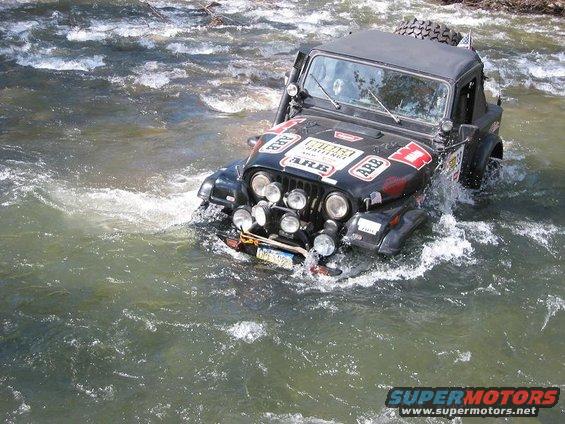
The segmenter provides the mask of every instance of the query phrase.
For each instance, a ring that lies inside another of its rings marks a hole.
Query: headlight
[[[287,94],[291,97],[295,97],[298,93],[298,87],[296,84],[292,83],[290,84],[288,84],[286,88]]]
[[[293,213],[285,213],[282,217],[280,222],[280,226],[283,231],[287,233],[292,234],[296,233],[300,228],[300,221],[298,217]]]
[[[443,120],[440,125],[440,128],[443,133],[448,134],[452,131],[453,127],[453,121],[446,119],[447,120]]]
[[[248,207],[241,207],[236,209],[232,217],[232,221],[236,228],[240,229],[244,231],[249,231],[253,225],[253,218],[251,212]]]
[[[283,193],[283,189],[281,184],[276,182],[272,182],[274,183],[270,183],[267,187],[265,187],[264,194],[268,201],[273,203],[277,203],[281,200]]]
[[[297,210],[301,210],[305,208],[307,204],[307,196],[305,191],[301,189],[293,189],[288,195],[286,201],[287,205],[291,208]]]
[[[259,225],[264,227],[267,223],[269,219],[270,214],[270,210],[269,205],[266,201],[260,201],[259,203],[252,207],[252,215],[255,220]]]
[[[265,189],[271,182],[271,177],[267,173],[263,172],[256,172],[251,179],[251,187],[253,191],[257,196],[261,197],[265,197]]]
[[[336,245],[334,240],[330,235],[323,233],[317,236],[314,240],[313,249],[318,253],[323,256],[328,256],[335,252]]]
[[[349,205],[348,201],[345,196],[339,193],[335,192],[327,196],[325,203],[325,209],[328,216],[332,219],[342,219],[348,214],[349,210]]]

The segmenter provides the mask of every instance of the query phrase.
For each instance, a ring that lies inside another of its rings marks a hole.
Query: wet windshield
[[[443,116],[447,102],[448,92],[448,85],[443,82],[372,65],[368,65],[319,55],[314,58],[305,81],[304,87],[310,96],[326,100],[327,98],[316,82],[316,79],[332,99],[340,104],[345,104],[385,113],[385,109],[380,105],[379,101],[396,116],[419,120],[436,125]]]

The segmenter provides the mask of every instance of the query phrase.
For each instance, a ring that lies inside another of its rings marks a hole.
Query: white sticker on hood
[[[363,155],[364,151],[313,137],[309,137],[294,147],[284,155],[288,157],[298,157],[311,160],[329,165],[338,171],[343,169],[356,159]]]
[[[390,162],[386,159],[375,155],[368,155],[358,163],[349,169],[349,174],[361,180],[366,181],[372,181],[383,172],[390,166]]]
[[[283,133],[276,136],[266,143],[260,148],[259,152],[273,154],[281,153],[292,145],[299,141],[301,138],[301,136],[297,134],[287,133]]]

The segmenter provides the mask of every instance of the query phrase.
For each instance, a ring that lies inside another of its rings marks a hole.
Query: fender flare
[[[490,158],[494,156],[500,159],[503,157],[503,144],[501,138],[496,134],[489,134],[483,139],[474,155],[467,177],[464,182],[465,186],[476,189],[480,188],[486,167]]]
[[[387,233],[384,237],[379,248],[378,252],[387,256],[393,256],[399,253],[404,245],[407,239],[411,236],[413,232],[421,226],[429,219],[429,215],[425,210],[419,209],[412,209],[403,214],[398,225]]]
[[[242,180],[238,178],[237,166],[241,165],[245,162],[242,160],[234,162],[223,168],[215,172],[204,180],[199,189],[197,196],[204,201],[220,205],[228,209],[232,210],[238,207],[249,203],[249,196],[247,192],[247,188]]]

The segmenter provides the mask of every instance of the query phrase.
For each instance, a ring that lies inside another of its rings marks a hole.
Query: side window
[[[460,89],[456,107],[455,119],[458,124],[471,124],[473,120],[473,113],[475,100],[476,84],[477,80],[475,76],[469,83],[465,85]]]

